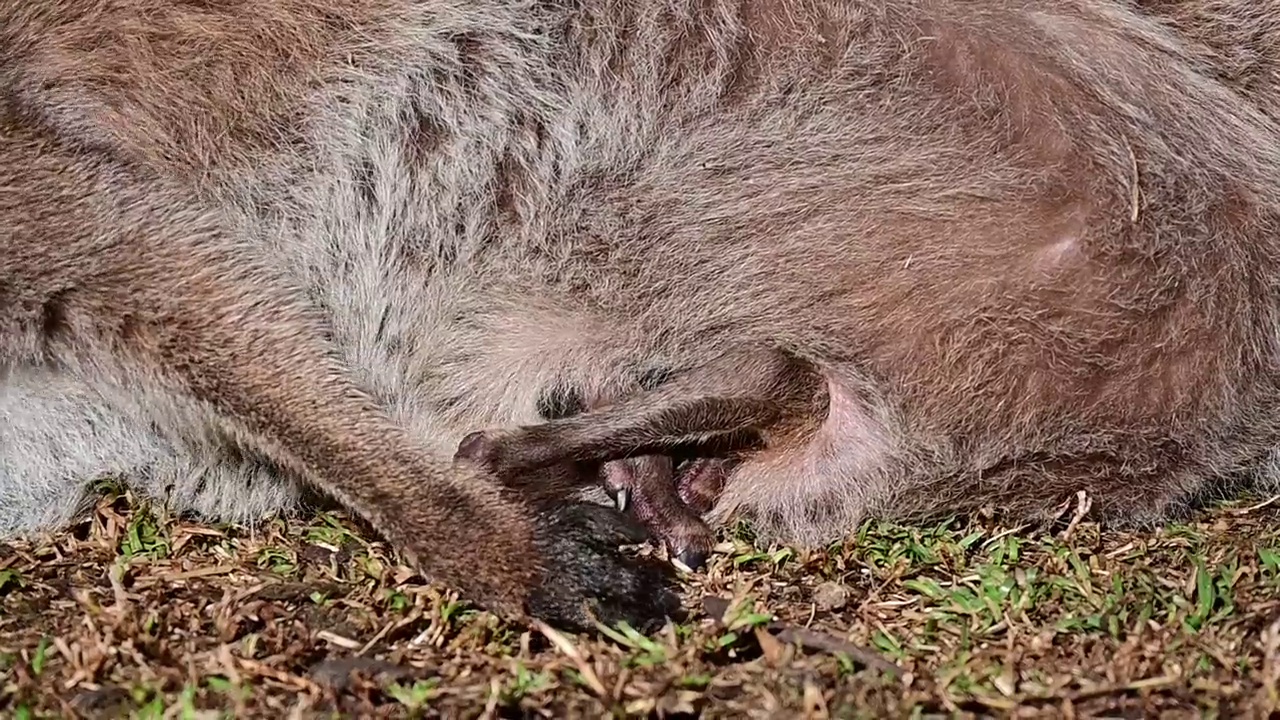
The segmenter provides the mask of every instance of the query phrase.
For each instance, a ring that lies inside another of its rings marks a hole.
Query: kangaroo
[[[455,7],[441,3],[230,2],[220,4],[71,0],[48,5],[0,2],[0,309],[0,359],[4,388],[0,491],[0,526],[11,533],[51,526],[75,514],[88,480],[108,472],[130,472],[145,488],[226,517],[273,510],[296,499],[299,484],[313,485],[367,519],[435,579],[512,618],[535,616],[575,629],[622,619],[649,625],[666,617],[677,603],[666,568],[619,554],[616,545],[639,537],[605,508],[563,502],[539,508],[458,467],[430,444],[454,422],[533,409],[533,391],[513,386],[507,399],[484,391],[521,369],[484,348],[485,334],[468,341],[466,289],[497,218],[484,194],[502,162],[550,164],[565,153],[543,149],[533,130],[558,107],[553,66],[535,35],[544,14],[506,3]],[[454,340],[435,336],[433,325],[457,329]]]
[[[670,487],[677,457],[686,500],[721,493],[709,517],[751,516],[767,537],[824,543],[871,514],[902,515],[995,503],[1012,514],[1037,515],[1084,488],[1104,515],[1156,521],[1242,478],[1275,474],[1280,161],[1275,119],[1217,79],[1177,32],[1123,4],[1090,0],[579,0],[557,3],[498,0],[227,0],[181,3],[164,0],[0,0],[0,419],[0,527],[10,534],[55,526],[77,513],[89,478],[119,472],[144,491],[207,516],[245,520],[291,507],[311,487],[351,508],[419,563],[426,575],[501,613],[587,628],[592,617],[655,623],[675,612],[669,570],[618,551],[639,534],[614,510],[574,500],[569,491],[624,469],[634,487]],[[561,387],[589,397],[585,411],[548,419],[545,399]]]
[[[1280,119],[1280,2],[1240,0],[1138,0],[1130,5],[1160,24],[1173,30],[1200,72],[1218,79],[1274,120]],[[668,397],[665,405],[653,398],[638,399],[590,418],[580,418],[563,426],[534,428],[517,438],[497,439],[477,432],[468,437],[468,458],[483,462],[493,472],[509,475],[515,467],[539,467],[538,457],[574,456],[601,459],[633,452],[625,433],[640,431],[652,436],[646,446],[653,450],[688,441],[688,422],[742,428],[743,417],[732,412],[715,416],[682,414],[706,411],[696,401],[680,404],[681,397]],[[720,498],[729,467],[723,460],[704,458],[688,463],[676,474],[665,466],[645,465],[645,471],[615,472],[610,488],[623,488],[620,497],[632,497],[642,521],[675,552],[683,548],[710,548],[710,529],[697,517],[711,509]],[[731,378],[703,378],[704,384],[686,388],[683,400],[726,387]],[[1272,459],[1253,472],[1253,479],[1276,483]],[[777,498],[770,500],[772,505],[785,507],[791,491],[781,482]],[[680,556],[691,564],[701,563],[705,554],[685,549]],[[1105,521],[1130,520],[1151,521],[1149,515],[1102,516]],[[954,509],[950,503],[939,503],[937,507],[927,507],[918,516]],[[755,397],[775,403],[775,409],[786,407],[782,399],[765,392]],[[795,445],[784,452],[802,453],[808,438],[791,438]],[[788,410],[797,418],[815,408],[792,407]],[[601,427],[612,427],[619,435],[601,435]],[[639,460],[653,463],[663,456],[650,455]],[[783,455],[775,439],[772,454]],[[1210,494],[1224,495],[1228,488],[1219,488]],[[725,367],[725,373],[740,372],[736,367]]]
[[[1185,512],[1207,496],[1224,495],[1248,481],[1275,482],[1273,311],[1258,299],[1271,296],[1276,224],[1275,185],[1263,180],[1240,205],[1239,176],[1210,143],[1200,111],[1250,124],[1241,152],[1264,177],[1275,174],[1276,127],[1258,100],[1209,76],[1203,46],[1189,51],[1156,21],[1097,4],[1091,20],[1061,11],[1062,44],[1018,51],[1016,31],[989,46],[964,48],[965,76],[945,76],[994,105],[1017,148],[1006,160],[1046,163],[1027,167],[1028,202],[1014,227],[970,214],[999,195],[982,182],[955,192],[936,176],[931,205],[920,201],[927,173],[921,169],[904,192],[874,206],[879,187],[833,183],[858,211],[812,198],[751,209],[740,187],[757,178],[771,200],[795,182],[786,170],[768,178],[764,150],[727,168],[696,173],[702,199],[731,195],[740,203],[718,213],[716,233],[742,257],[769,259],[746,271],[715,262],[720,246],[677,200],[636,202],[616,214],[642,230],[626,231],[616,217],[602,237],[626,237],[646,252],[633,269],[637,291],[658,285],[663,271],[718,294],[685,287],[645,296],[647,328],[669,336],[683,325],[667,319],[718,314],[703,327],[734,327],[720,361],[692,358],[684,381],[591,412],[541,425],[471,434],[458,453],[498,476],[510,477],[565,460],[594,461],[658,452],[744,429],[765,437],[767,447],[740,456],[714,515],[750,514],[776,536],[808,543],[829,541],[869,514],[911,518],[992,504],[1017,517],[1044,517],[1081,489],[1091,493],[1101,520],[1145,526]],[[1156,49],[1147,71],[1137,50],[1128,60],[1083,60],[1083,28],[1109,26]],[[1036,66],[1047,87],[1014,89],[1007,51],[1038,62],[1063,50],[1058,67]],[[597,304],[621,308],[623,281],[594,266]],[[970,16],[956,22],[968,34],[949,38],[961,46],[1005,33]],[[802,240],[784,228],[802,205],[822,232]],[[1026,2],[1003,7],[1036,18],[1037,29],[1055,26],[1051,10]],[[688,167],[713,166],[710,140],[690,141]],[[962,216],[973,229],[941,240],[930,218],[956,229]],[[1158,87],[1162,99],[1138,111],[1127,99]],[[1159,77],[1163,57],[1181,58],[1178,79]],[[1239,284],[1232,290],[1207,279],[1201,272],[1232,274]],[[955,148],[955,136],[937,128],[939,157]],[[807,249],[813,261],[772,253],[770,246]],[[863,214],[872,206],[896,220],[873,225]],[[819,156],[800,141],[787,158]],[[1058,104],[1073,98],[1088,120]],[[765,348],[745,353],[732,350],[753,340]],[[1026,93],[1020,117],[1008,105]],[[1090,129],[1088,139],[1056,124]],[[1116,95],[1106,98],[1107,74],[1114,78]],[[850,226],[866,234],[841,243]],[[760,320],[779,308],[773,327]],[[1001,77],[982,83],[982,68]],[[917,146],[906,157],[928,156]]]

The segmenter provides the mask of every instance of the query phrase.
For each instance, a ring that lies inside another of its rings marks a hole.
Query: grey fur
[[[1117,2],[843,0],[336,1],[266,0],[184,5],[159,0],[0,1],[0,100],[11,162],[52,155],[75,172],[60,186],[122,214],[115,222],[215,239],[157,250],[142,266],[240,284],[221,306],[255,331],[283,327],[318,348],[427,454],[434,484],[505,501],[442,463],[469,430],[535,423],[538,393],[560,381],[623,397],[646,366],[692,371],[749,345],[787,349],[820,368],[832,405],[804,441],[749,456],[730,477],[713,517],[747,514],[771,537],[811,544],[833,539],[870,514],[903,516],[993,502],[1025,515],[1041,514],[1080,488],[1101,495],[1110,514],[1157,519],[1269,462],[1277,441],[1277,272],[1280,259],[1280,130],[1259,104],[1205,71],[1208,56],[1183,35]],[[301,446],[181,383],[113,348],[92,314],[69,315],[67,345],[51,344],[33,319],[57,290],[36,265],[13,281],[41,299],[0,329],[0,356],[9,366],[0,400],[0,532],[53,527],[74,515],[93,476],[123,472],[147,492],[214,517],[247,520],[294,504]],[[30,211],[43,185],[14,168],[0,170],[0,187],[29,193],[0,206],[0,227],[56,221],[59,199]],[[395,525],[403,504],[341,480],[314,480],[379,522]],[[142,286],[150,303],[165,299],[146,273],[89,303],[108,315],[128,309]],[[61,256],[49,245],[50,267],[107,256]],[[245,374],[263,357],[221,357]],[[272,372],[285,373],[291,358],[270,356]]]

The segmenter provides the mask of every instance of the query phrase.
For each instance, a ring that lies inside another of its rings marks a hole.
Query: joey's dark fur
[[[1243,478],[1273,481],[1276,472],[1280,289],[1280,137],[1265,77],[1225,45],[1194,36],[1180,14],[1112,0],[576,0],[560,3],[507,0],[48,0],[0,0],[0,531],[53,527],[75,515],[93,476],[122,472],[145,491],[208,516],[246,520],[291,506],[302,482],[334,495],[419,559],[426,573],[501,611],[585,624],[584,600],[603,617],[660,618],[670,603],[659,568],[627,559],[615,548],[630,532],[613,511],[565,502],[547,490],[584,482],[571,460],[595,464],[738,435],[759,441],[735,454],[712,519],[744,513],[768,534],[797,542],[825,542],[871,514],[903,516],[989,504],[1034,517],[1085,489],[1103,516],[1156,521]],[[578,388],[587,411],[539,424],[539,398],[551,387]],[[461,438],[488,427],[478,462],[451,462]],[[671,369],[666,383],[642,381],[653,370]]]

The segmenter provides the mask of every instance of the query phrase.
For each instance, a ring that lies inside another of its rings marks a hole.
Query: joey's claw
[[[622,488],[617,491],[615,499],[615,502],[617,510],[625,513],[630,503],[630,490],[626,488]]]
[[[544,513],[539,524],[540,532],[535,541],[545,564],[543,581],[529,601],[529,613],[563,629],[575,631],[594,631],[593,617],[609,627],[623,620],[643,632],[655,631],[669,618],[681,616],[680,599],[674,592],[674,576],[666,565],[650,559],[627,557],[612,540],[629,535],[626,519],[613,509],[598,505],[570,503]]]
[[[707,561],[710,554],[699,549],[690,548],[678,554],[674,557],[674,561],[691,571],[695,571],[701,569]]]
[[[691,571],[700,570],[706,563],[714,543],[714,536],[708,526],[700,520],[684,519],[662,528],[662,538],[671,559]]]

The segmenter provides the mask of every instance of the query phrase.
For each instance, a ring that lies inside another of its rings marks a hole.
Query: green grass
[[[462,717],[491,716],[914,717],[1112,715],[1225,717],[1266,715],[1280,703],[1280,517],[1275,506],[1228,505],[1205,513],[1194,522],[1144,534],[1105,532],[1085,521],[1070,529],[1003,528],[978,519],[955,518],[923,527],[870,521],[842,542],[816,551],[757,546],[741,527],[726,532],[708,571],[687,577],[689,620],[647,636],[626,625],[602,628],[598,639],[509,624],[422,580],[377,541],[338,513],[251,529],[202,526],[168,517],[109,487],[92,518],[70,533],[0,546],[0,717],[117,716],[143,718],[302,717]]]

